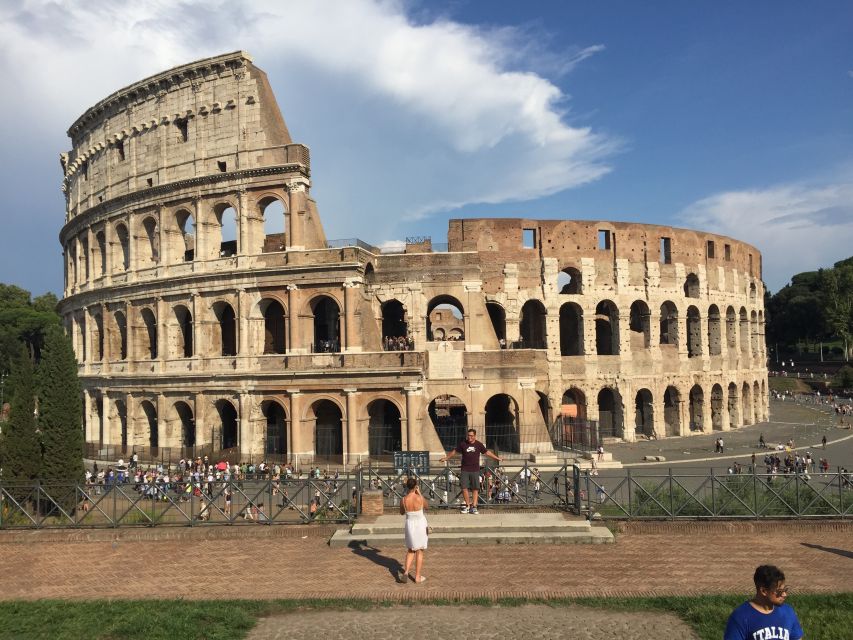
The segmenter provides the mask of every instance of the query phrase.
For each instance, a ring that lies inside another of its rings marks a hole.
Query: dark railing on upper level
[[[380,249],[357,238],[346,238],[344,239],[338,239],[326,240],[326,248],[358,247],[375,254],[381,253]]]

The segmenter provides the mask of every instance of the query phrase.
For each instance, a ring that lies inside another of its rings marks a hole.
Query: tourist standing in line
[[[398,575],[398,582],[404,583],[410,578],[417,584],[422,584],[427,578],[421,574],[423,565],[423,557],[428,545],[428,523],[424,513],[428,506],[419,489],[417,478],[410,477],[406,482],[407,493],[400,502],[400,514],[405,516],[404,535],[407,552],[403,571]],[[415,574],[411,574],[413,563]]]
[[[738,606],[731,614],[728,620],[724,635],[724,640],[752,640],[756,638],[784,638],[788,640],[800,640],[804,634],[797,616],[792,607],[784,602],[788,594],[784,573],[773,565],[763,565],[756,568],[753,578],[756,592],[752,599]]]
[[[462,458],[461,465],[461,480],[463,497],[465,504],[461,509],[462,513],[478,514],[479,479],[480,469],[480,454],[484,455],[500,462],[502,458],[489,451],[484,444],[476,439],[476,430],[472,428],[467,430],[467,438],[459,443],[454,449],[441,458],[439,462],[445,462],[457,454],[461,454]]]

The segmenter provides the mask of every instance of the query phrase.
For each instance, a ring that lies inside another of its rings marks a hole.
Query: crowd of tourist
[[[414,339],[410,336],[385,336],[383,339],[383,349],[386,351],[414,351]]]

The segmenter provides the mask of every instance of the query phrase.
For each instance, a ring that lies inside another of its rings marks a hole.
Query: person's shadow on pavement
[[[821,545],[809,543],[802,542],[801,545],[810,548],[827,552],[836,554],[840,556],[848,558],[853,559],[853,551],[843,549],[839,549],[831,547],[826,547]]]
[[[348,544],[353,553],[367,559],[380,566],[385,567],[396,580],[403,570],[403,565],[396,559],[385,556],[381,554],[379,549],[369,546],[365,541],[353,541]]]

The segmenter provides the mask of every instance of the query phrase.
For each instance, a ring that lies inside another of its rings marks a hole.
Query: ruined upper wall
[[[91,207],[132,192],[206,176],[287,164],[302,165],[306,177],[309,172],[308,148],[293,143],[266,76],[243,51],[189,63],[150,77],[122,89],[97,103],[78,118],[68,131],[74,147],[62,156],[68,220]]]

